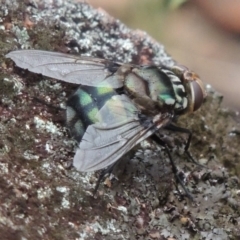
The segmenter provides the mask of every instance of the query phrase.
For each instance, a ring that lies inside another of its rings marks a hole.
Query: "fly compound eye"
[[[196,79],[196,80],[191,81],[190,84],[192,100],[192,111],[194,111],[198,110],[201,106],[206,95],[202,81],[200,79]]]
[[[189,71],[185,71],[183,75],[184,82],[189,85],[191,97],[190,104],[190,111],[194,111],[198,110],[201,106],[205,97],[206,97],[206,92],[204,88],[203,82],[202,82],[197,74],[193,72]]]

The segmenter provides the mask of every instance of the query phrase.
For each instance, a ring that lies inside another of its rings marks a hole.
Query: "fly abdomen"
[[[76,141],[80,142],[88,126],[96,122],[96,115],[103,106],[112,96],[116,95],[116,92],[111,88],[97,87],[91,87],[85,86],[77,89],[77,91],[67,100],[66,121],[68,127],[72,135]]]

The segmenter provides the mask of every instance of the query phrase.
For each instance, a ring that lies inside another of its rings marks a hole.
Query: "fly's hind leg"
[[[187,196],[187,197],[193,201],[193,198],[189,191],[184,184],[178,173],[177,167],[176,166],[171,155],[169,148],[166,143],[155,134],[151,136],[151,139],[157,143],[158,144],[164,147],[164,149],[167,154],[171,164],[173,173],[177,182],[181,185]],[[178,188],[176,184],[176,186],[179,193],[180,193],[179,189]]]
[[[106,168],[102,170],[99,176],[93,192],[93,196],[95,196],[99,187],[100,183],[107,177],[107,174],[109,177],[112,172],[116,164],[116,162]]]

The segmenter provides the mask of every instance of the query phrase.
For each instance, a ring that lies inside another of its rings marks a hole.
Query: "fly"
[[[74,138],[78,141],[78,146],[73,160],[73,164],[76,169],[83,172],[94,171],[106,168],[108,172],[114,165],[124,154],[128,152],[136,145],[147,138],[150,137],[159,144],[164,146],[170,159],[174,173],[180,183],[184,187],[176,173],[176,169],[167,146],[165,142],[160,138],[158,133],[160,129],[166,129],[174,131],[186,133],[189,135],[185,150],[189,157],[192,158],[188,151],[192,134],[188,129],[178,127],[172,122],[175,118],[187,113],[193,112],[200,108],[206,95],[203,84],[198,75],[190,71],[185,67],[176,65],[172,67],[149,65],[151,66],[141,66],[130,64],[123,64],[102,59],[80,56],[81,57],[60,53],[36,50],[22,50],[11,52],[5,56],[10,58],[15,62],[17,66],[28,70],[35,73],[39,73],[49,77],[61,80],[65,82],[81,85],[73,95],[71,95],[67,101],[66,118],[67,125]],[[102,176],[96,185],[99,185]],[[103,171],[102,177],[107,172]]]

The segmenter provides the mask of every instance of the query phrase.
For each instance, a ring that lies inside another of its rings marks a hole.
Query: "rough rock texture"
[[[64,103],[67,97],[77,87],[37,75],[15,67],[12,61],[3,57],[11,50],[29,48],[60,51],[102,57],[117,61],[143,64],[150,63],[170,65],[175,63],[166,53],[163,46],[141,31],[132,31],[103,11],[93,9],[85,3],[76,4],[61,0],[23,1],[5,0],[0,7],[0,50],[1,54],[0,97],[0,203],[0,239],[166,239],[240,239],[240,233],[240,156],[239,152],[240,138],[240,126],[235,120],[237,114],[221,107],[221,96],[207,86],[209,94],[202,109],[196,113],[179,119],[179,124],[193,130],[194,135],[191,147],[192,155],[208,168],[201,168],[189,162],[183,152],[185,135],[169,133],[168,139],[175,162],[185,177],[185,183],[192,193],[195,201],[191,202],[188,198],[180,196],[176,190],[174,178],[165,152],[150,142],[143,143],[132,160],[118,166],[116,174],[117,178],[109,179],[100,187],[97,198],[92,197],[91,193],[99,173],[79,173],[70,166],[74,153],[74,143],[64,126]]]

